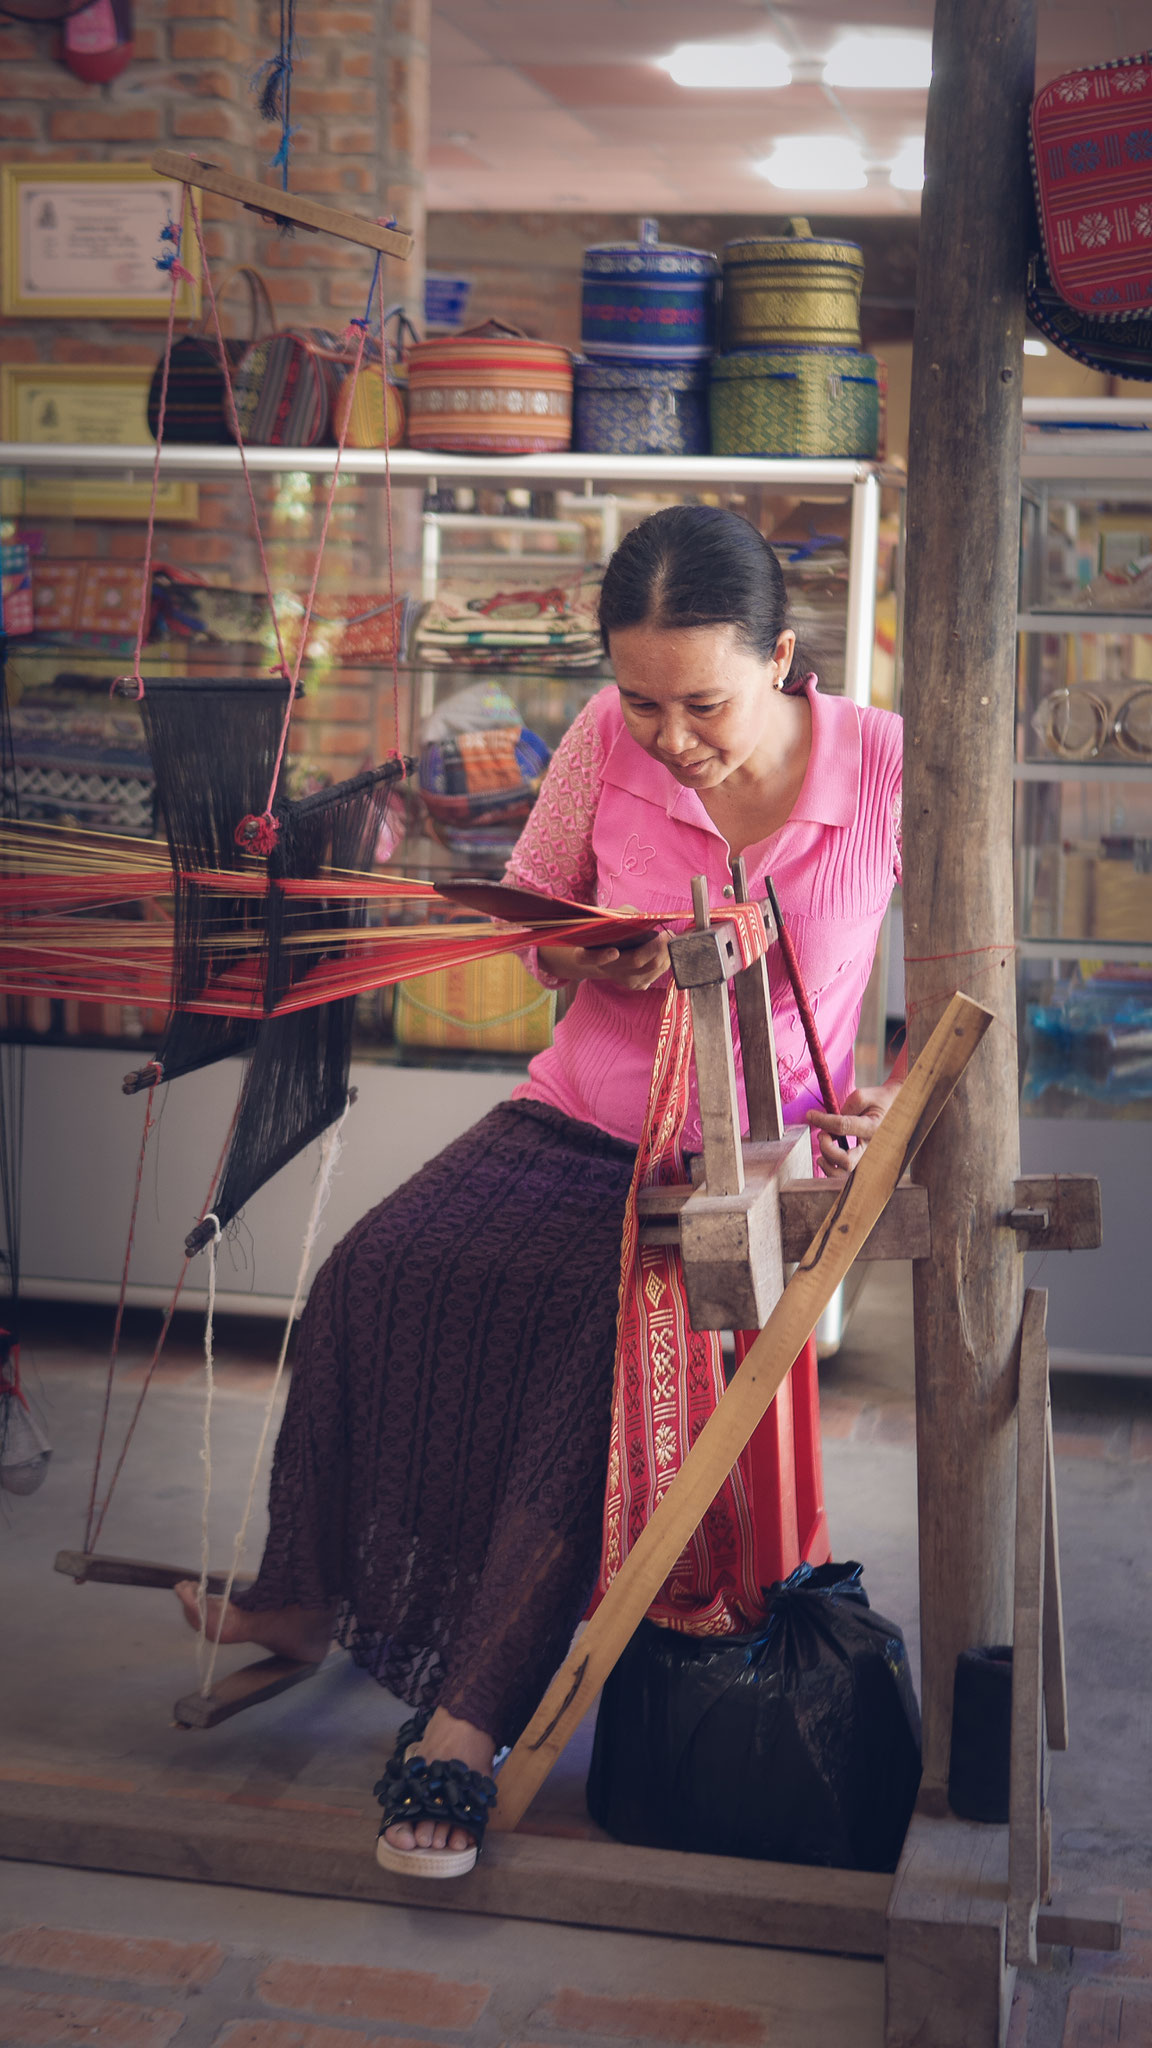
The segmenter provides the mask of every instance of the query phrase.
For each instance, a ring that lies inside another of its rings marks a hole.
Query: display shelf
[[[1144,564],[1152,558],[1152,400],[1091,406],[1083,401],[1046,402],[1043,417],[1063,431],[1026,434],[1024,450],[1015,785],[1016,914],[1023,1163],[1069,1173],[1092,1170],[1101,1180],[1106,1240],[1067,1284],[1045,1271],[1053,1362],[1082,1370],[1145,1372],[1151,1365],[1143,1317],[1132,1315],[1131,1219],[1146,1206],[1143,1185],[1147,1122],[1152,1116],[1152,621]],[[1139,586],[1139,603],[1112,611],[1085,600],[1092,585],[1125,597],[1124,578]]]

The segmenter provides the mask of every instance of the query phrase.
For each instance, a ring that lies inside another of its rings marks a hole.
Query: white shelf
[[[871,478],[903,487],[904,471],[859,459],[689,456],[621,456],[564,452],[545,455],[461,455],[401,448],[386,456],[384,450],[346,450],[341,465],[351,475],[383,475],[389,470],[395,479],[477,480],[562,483],[568,486],[607,481],[664,484],[777,484],[786,489],[813,487],[840,491]],[[156,453],[154,445],[0,443],[0,466],[45,470],[152,471]],[[230,445],[167,444],[162,451],[161,472],[166,475],[240,474],[240,450]],[[249,469],[255,473],[305,472],[331,474],[337,451],[333,448],[249,447],[245,450]]]
[[[1013,781],[1019,783],[1030,782],[1034,783],[1131,780],[1144,781],[1152,768],[1152,760],[1142,762],[1118,760],[1114,762],[1055,760],[1051,762],[1018,762],[1013,764]]]
[[[1087,938],[1021,938],[1016,941],[1017,956],[1022,959],[1084,960],[1137,965],[1152,964],[1152,942],[1136,941],[1110,941]]]
[[[1021,633],[1048,634],[1097,635],[1106,633],[1152,635],[1152,612],[1132,613],[1115,613],[1068,611],[1041,612],[1025,611],[1017,615],[1017,631]],[[1152,495],[1152,478],[1147,489]]]

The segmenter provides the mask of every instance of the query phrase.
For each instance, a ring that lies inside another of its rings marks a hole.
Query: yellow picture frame
[[[0,368],[0,442],[13,443],[122,445],[129,449],[149,446],[146,409],[153,369],[148,366],[84,364],[57,365],[3,364]],[[6,517],[49,517],[145,520],[151,495],[151,475],[92,471],[88,475],[25,469],[22,475],[6,474],[0,487],[0,511]],[[168,522],[195,522],[199,512],[198,486],[192,481],[160,477],[155,517]]]
[[[85,163],[51,161],[0,165],[0,313],[9,318],[100,318],[167,320],[171,281],[155,264],[165,249],[160,230],[183,207],[181,260],[193,278],[179,286],[175,310],[180,320],[199,317],[201,298],[199,253],[181,183],[155,172],[147,162]]]

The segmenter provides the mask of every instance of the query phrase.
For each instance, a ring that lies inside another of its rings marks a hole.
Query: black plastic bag
[[[920,1781],[920,1718],[901,1630],[870,1609],[859,1563],[829,1564],[815,1569],[805,1564],[772,1590],[768,1619],[758,1631],[741,1636],[698,1637],[643,1622],[607,1681],[602,1694],[587,1790],[588,1809],[598,1824],[620,1840],[640,1845],[856,1869],[895,1869]]]

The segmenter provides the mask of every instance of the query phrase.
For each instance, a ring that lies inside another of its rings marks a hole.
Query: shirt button
[[[730,884],[724,886],[722,893],[725,899],[733,900],[735,895],[734,886]]]

